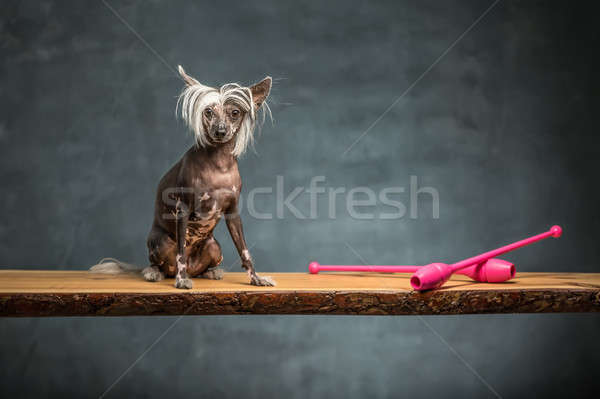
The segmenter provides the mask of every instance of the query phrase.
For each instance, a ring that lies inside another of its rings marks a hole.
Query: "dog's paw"
[[[176,278],[175,284],[175,288],[182,289],[189,289],[193,288],[193,283],[191,279],[187,278]]]
[[[276,282],[269,276],[260,276],[256,274],[252,274],[250,277],[250,282],[252,285],[259,286],[275,286]]]
[[[223,269],[221,268],[212,268],[203,273],[202,273],[200,277],[208,279],[219,280],[223,279],[224,273]]]
[[[142,275],[145,279],[147,281],[153,282],[157,282],[163,280],[164,278],[164,274],[155,266],[149,266],[142,270]]]

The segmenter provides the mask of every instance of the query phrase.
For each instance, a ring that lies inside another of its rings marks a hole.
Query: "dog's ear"
[[[178,71],[181,77],[188,86],[190,86],[200,84],[200,82],[195,79],[187,74],[181,65],[178,65]]]
[[[270,92],[272,84],[272,79],[269,75],[259,82],[251,86],[250,88],[252,95],[252,99],[254,104],[257,111],[267,98]]]

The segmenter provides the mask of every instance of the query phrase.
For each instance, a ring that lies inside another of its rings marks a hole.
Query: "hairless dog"
[[[214,228],[223,216],[244,268],[248,274],[252,285],[273,286],[271,278],[257,276],[244,236],[238,205],[242,183],[238,167],[237,157],[243,152],[251,140],[258,111],[265,102],[271,89],[271,77],[267,78],[248,88],[233,84],[227,84],[218,89],[208,88],[187,74],[180,65],[179,71],[186,84],[178,103],[183,118],[195,134],[196,144],[164,175],[158,186],[153,224],[147,242],[149,253],[150,266],[143,271],[144,277],[150,281],[162,279],[162,275],[176,278],[175,288],[192,288],[191,276],[218,279],[222,278],[222,269],[217,268],[223,259],[220,246],[213,235]]]
[[[213,230],[222,217],[226,220],[227,227],[241,259],[241,265],[247,271],[251,285],[272,286],[276,283],[271,278],[258,276],[245,240],[238,206],[242,185],[237,159],[251,143],[259,112],[270,113],[266,100],[271,88],[272,80],[269,76],[248,88],[231,82],[215,89],[204,85],[188,75],[180,65],[179,73],[186,85],[179,97],[176,110],[194,134],[195,143],[184,155],[161,179],[157,190],[153,224],[147,241],[150,265],[141,271],[147,281],[159,281],[166,277],[175,277],[175,288],[190,289],[193,285],[191,277],[218,279],[223,278],[223,271],[218,267],[223,259],[220,246],[213,235]],[[131,268],[128,264],[115,260],[109,263],[101,263],[91,268],[91,272],[106,273],[119,273]]]

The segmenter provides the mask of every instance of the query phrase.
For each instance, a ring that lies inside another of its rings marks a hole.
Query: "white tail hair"
[[[246,113],[237,134],[236,141],[232,153],[236,158],[244,153],[248,146],[253,144],[255,128],[257,124],[257,111],[250,88],[242,86],[236,83],[227,83],[218,89],[206,86],[194,80],[193,84],[188,83],[177,99],[176,115],[180,115],[192,132],[198,145],[203,147],[208,144],[207,136],[202,121],[202,112],[208,105],[216,103],[222,104],[233,103]],[[263,113],[258,125],[264,123],[267,113],[272,121],[272,115],[268,105],[265,100],[260,107]],[[184,69],[180,67],[180,73]]]
[[[105,274],[115,274],[132,273],[136,273],[141,272],[142,269],[138,266],[131,264],[112,258],[103,258],[99,263],[93,266],[88,271],[92,273]]]

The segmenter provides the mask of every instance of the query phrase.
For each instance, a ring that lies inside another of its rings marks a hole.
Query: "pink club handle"
[[[311,262],[309,265],[309,272],[312,274],[316,274],[320,271],[333,271],[356,272],[370,272],[393,273],[414,273],[420,266],[383,265],[321,265],[317,262]]]
[[[504,246],[470,258],[458,262],[451,265],[453,272],[475,264],[479,264],[497,256],[530,244],[552,236],[552,237],[557,238],[561,236],[562,232],[562,227],[555,225],[548,231]]]

